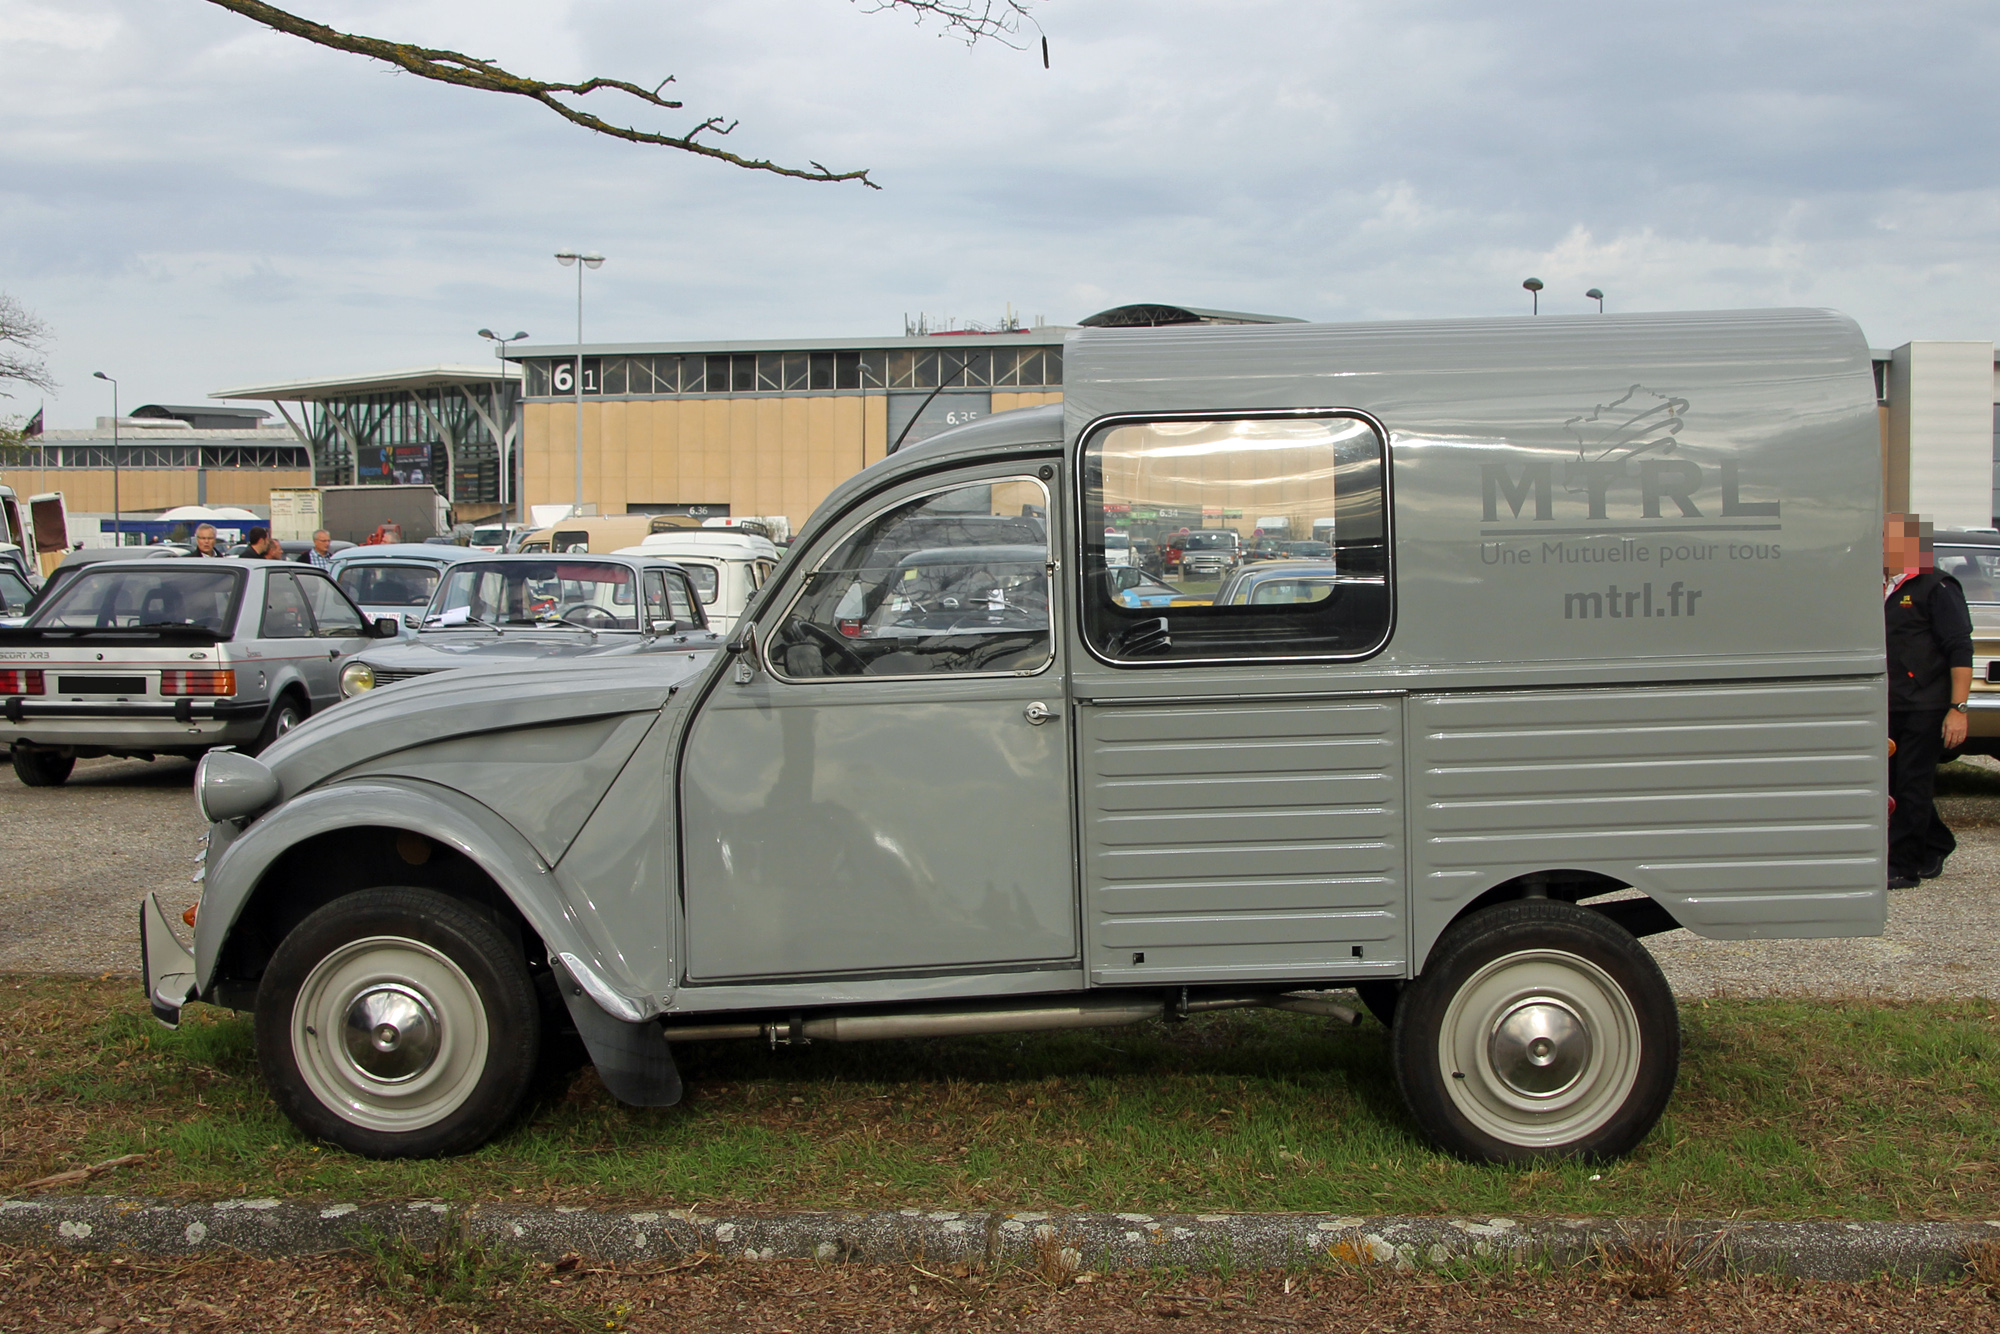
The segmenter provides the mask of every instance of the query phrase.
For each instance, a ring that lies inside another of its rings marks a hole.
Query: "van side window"
[[[1091,432],[1081,451],[1082,610],[1086,642],[1098,657],[1119,664],[1360,657],[1380,649],[1389,632],[1391,575],[1386,524],[1385,443],[1373,425],[1357,416],[1330,414],[1109,421]]]
[[[1045,487],[1034,477],[1008,477],[931,493],[905,501],[863,519],[818,563],[771,639],[770,658],[775,674],[790,679],[923,676],[946,673],[1031,673],[1052,661]]]

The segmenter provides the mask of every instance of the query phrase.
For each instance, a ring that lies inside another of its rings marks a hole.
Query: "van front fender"
[[[371,778],[328,785],[298,796],[262,818],[227,846],[208,868],[195,934],[196,993],[208,995],[230,934],[257,896],[284,892],[284,885],[267,883],[271,870],[283,855],[306,840],[345,829],[370,828],[404,830],[419,834],[459,853],[488,876],[541,939],[551,960],[561,959],[588,993],[609,1013],[629,1022],[656,1015],[663,1008],[657,998],[645,993],[594,944],[580,914],[572,907],[552,870],[521,833],[491,809],[454,790],[416,779]]]

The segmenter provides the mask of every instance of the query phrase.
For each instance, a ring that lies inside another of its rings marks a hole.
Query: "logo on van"
[[[1558,520],[1558,485],[1563,519],[1611,520],[1614,507],[1641,523],[1593,527],[1592,532],[1660,530],[1643,520],[1778,518],[1779,501],[1746,501],[1741,498],[1737,462],[1725,459],[1707,469],[1681,449],[1679,441],[1689,400],[1633,385],[1618,397],[1568,419],[1563,426],[1577,444],[1575,455],[1563,463],[1559,474],[1554,460],[1482,464],[1482,520],[1487,523],[1506,522],[1500,511],[1504,504],[1511,519],[1550,524]],[[1704,524],[1703,530],[1737,531],[1779,529],[1780,524]],[[1487,531],[1488,536],[1535,532],[1531,527]]]

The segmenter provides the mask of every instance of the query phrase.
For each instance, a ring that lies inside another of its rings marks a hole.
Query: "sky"
[[[790,164],[869,169],[882,188],[801,182],[586,133],[527,100],[448,87],[270,32],[201,0],[0,0],[0,287],[50,324],[56,393],[18,392],[0,414],[47,406],[50,427],[86,425],[111,409],[98,369],[120,378],[121,404],[197,402],[222,387],[486,358],[481,326],[554,344],[576,338],[576,274],[553,260],[560,248],[598,249],[609,261],[583,279],[588,342],[900,336],[905,316],[992,323],[1008,311],[1062,325],[1117,303],[1163,301],[1332,321],[1525,314],[1536,275],[1545,312],[1587,313],[1596,286],[1612,311],[1827,305],[1856,317],[1872,344],[2000,337],[1999,7],[1986,0],[1938,0],[1889,9],[1845,0],[1452,3],[1428,0],[1036,0],[1019,48],[961,41],[859,0],[288,0],[293,11],[340,28],[481,55],[544,80],[673,78],[687,110],[664,113],[597,92],[585,104],[607,118],[677,133],[710,114],[736,121],[730,147]]]

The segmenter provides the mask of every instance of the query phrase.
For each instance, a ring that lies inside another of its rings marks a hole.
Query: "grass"
[[[71,1189],[163,1194],[675,1204],[1183,1211],[1287,1210],[1361,1213],[1910,1218],[2000,1216],[2000,1016],[1989,1002],[1883,1004],[1716,1000],[1685,1003],[1681,1084],[1658,1130],[1629,1160],[1611,1166],[1478,1167],[1434,1153],[1417,1138],[1396,1095],[1380,1027],[1343,1030],[1306,1017],[1259,1012],[1092,1033],[766,1050],[750,1042],[680,1050],[690,1095],[682,1107],[639,1111],[616,1104],[589,1073],[480,1152],[447,1162],[370,1162],[306,1140],[275,1112],[258,1081],[247,1018],[193,1006],[178,1033],[154,1026],[133,984],[22,977],[0,982],[0,1187],[135,1152],[147,1161]]]

